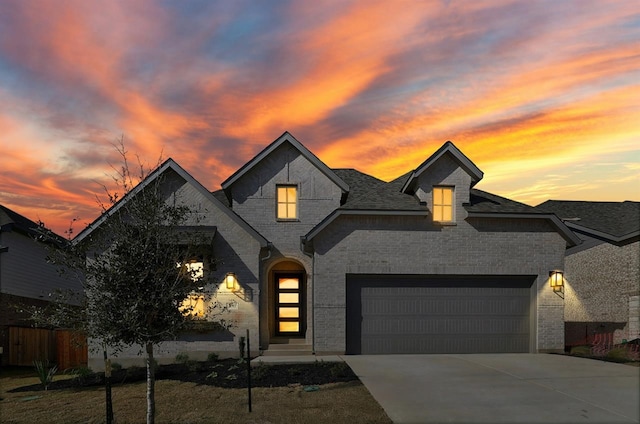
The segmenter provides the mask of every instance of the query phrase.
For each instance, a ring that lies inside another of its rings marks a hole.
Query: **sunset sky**
[[[533,205],[548,199],[585,200],[640,200],[640,4],[636,1],[570,0],[420,1],[416,0],[358,1],[168,1],[1,0],[0,5],[0,203],[62,234],[73,218],[79,218],[78,230],[100,213],[95,198],[101,183],[109,184],[110,165],[120,161],[112,144],[123,135],[129,151],[153,166],[161,155],[174,159],[210,190],[220,189],[220,183],[282,133],[288,130],[331,168],[349,167],[388,181],[416,167],[447,140],[453,141],[486,175],[477,188]]]

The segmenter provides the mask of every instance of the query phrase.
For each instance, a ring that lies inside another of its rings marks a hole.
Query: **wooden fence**
[[[86,337],[74,332],[66,330],[53,330],[16,327],[9,327],[9,342],[8,365],[23,366],[33,366],[33,362],[37,360],[45,360],[51,363],[56,363],[59,370],[75,367],[86,366],[88,360]]]
[[[66,330],[56,330],[56,360],[59,369],[63,370],[65,369],[79,367],[86,367],[88,360],[88,353],[86,336],[80,333]]]

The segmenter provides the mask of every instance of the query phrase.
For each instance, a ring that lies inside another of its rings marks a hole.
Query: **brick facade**
[[[536,299],[536,325],[534,346],[537,351],[558,351],[564,348],[563,300],[552,291],[548,283],[548,271],[563,267],[565,242],[548,224],[541,220],[522,220],[470,219],[453,226],[439,227],[422,218],[396,217],[358,217],[344,216],[334,222],[314,240],[315,251],[314,286],[316,325],[316,352],[345,352],[345,277],[347,273],[361,274],[488,275],[537,275],[532,298]]]
[[[632,300],[640,295],[640,241],[620,246],[604,242],[588,249],[571,254],[566,257],[565,317],[566,322],[589,324],[589,333],[606,332],[614,332],[614,343],[620,343],[623,339],[632,340],[640,337],[636,323],[632,324],[630,319],[638,316],[638,304]]]
[[[274,335],[275,303],[273,271],[294,270],[303,272],[306,285],[306,342],[318,353],[344,353],[346,346],[346,279],[348,274],[510,276],[526,276],[535,281],[531,288],[530,350],[534,352],[559,351],[564,348],[563,299],[551,290],[548,283],[549,270],[564,269],[564,254],[568,239],[549,219],[530,211],[528,206],[497,197],[484,198],[490,213],[482,217],[482,206],[471,215],[466,211],[471,200],[471,185],[483,175],[450,143],[446,143],[411,182],[411,192],[400,193],[401,184],[388,184],[354,170],[342,170],[344,176],[352,178],[358,189],[350,192],[347,184],[286,133],[221,185],[230,205],[224,205],[189,176],[167,170],[172,179],[169,185],[177,200],[201,210],[201,219],[193,225],[216,226],[211,254],[216,260],[216,268],[208,270],[208,287],[213,287],[220,302],[234,301],[235,307],[228,317],[235,326],[221,335],[187,335],[179,340],[162,343],[157,350],[158,362],[170,362],[178,353],[187,353],[192,358],[204,358],[212,350],[227,356],[237,354],[237,341],[250,328],[252,348],[268,349]],[[433,185],[454,186],[454,221],[445,225],[434,223],[430,214]],[[298,217],[294,220],[278,220],[276,216],[276,187],[281,184],[294,185],[298,188]],[[242,294],[227,292],[221,281],[227,272],[234,272],[240,281]],[[136,347],[122,352],[116,362],[141,364],[140,349]],[[362,187],[389,190],[376,194],[367,204]],[[508,202],[512,215],[500,216],[501,201]],[[92,367],[101,368],[101,354],[94,354]],[[375,208],[378,201],[388,202],[380,209]],[[402,202],[402,208],[396,210],[395,200]],[[252,229],[268,244],[258,241]],[[245,224],[232,217],[239,217]]]

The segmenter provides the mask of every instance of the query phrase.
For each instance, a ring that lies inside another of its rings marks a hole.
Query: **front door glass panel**
[[[303,320],[302,299],[302,274],[290,274],[284,275],[280,274],[276,274],[275,278],[276,282],[276,303],[275,307],[276,325],[276,331],[278,335],[285,336],[298,336],[302,335]]]

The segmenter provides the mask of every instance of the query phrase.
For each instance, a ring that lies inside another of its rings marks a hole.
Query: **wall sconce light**
[[[564,281],[563,272],[558,270],[553,270],[555,271],[550,271],[549,275],[550,279],[550,285],[554,292],[562,292],[564,285]]]
[[[237,285],[237,279],[235,274],[230,272],[226,274],[225,279],[225,284],[227,289],[231,291],[236,291]]]

